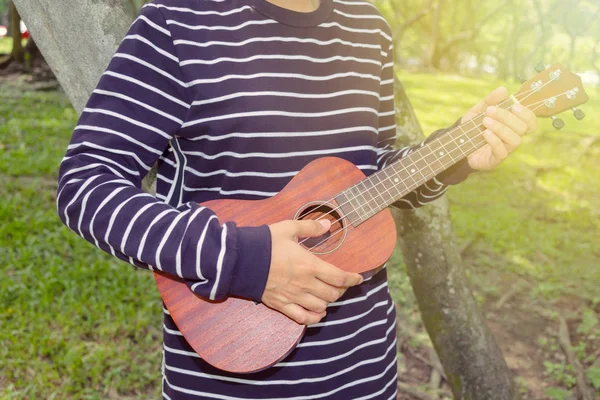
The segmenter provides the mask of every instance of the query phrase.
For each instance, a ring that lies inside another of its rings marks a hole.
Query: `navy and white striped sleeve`
[[[178,208],[171,207],[141,190],[141,181],[181,127],[190,107],[187,90],[171,35],[160,10],[155,7],[144,7],[123,40],[82,113],[60,167],[57,206],[60,217],[68,227],[103,250],[139,267],[161,271],[183,278],[197,294],[212,299],[221,299],[231,294],[260,301],[266,282],[271,258],[271,240],[268,226],[239,228],[232,222],[221,224],[213,212],[194,203],[185,204]]]
[[[393,146],[397,138],[396,134],[397,130],[394,101],[393,45],[390,41],[385,50],[386,55],[382,64],[380,95],[379,124],[377,158],[378,169],[382,169],[388,165],[410,154],[413,150],[449,131],[452,127],[436,131],[418,145],[413,147],[408,146],[401,149],[395,149]],[[450,184],[457,184],[465,180],[473,170],[469,168],[466,159],[430,180],[396,202],[394,206],[407,209],[420,207],[442,196]]]

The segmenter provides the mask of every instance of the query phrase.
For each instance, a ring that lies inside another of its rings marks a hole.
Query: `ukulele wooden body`
[[[307,248],[317,246],[311,251],[324,260],[344,270],[360,273],[367,277],[376,272],[390,257],[396,244],[396,228],[390,212],[387,208],[355,227],[345,218],[341,218],[341,211],[333,198],[346,189],[364,179],[365,175],[350,162],[335,157],[326,157],[311,162],[296,175],[282,191],[273,197],[265,200],[214,200],[202,204],[215,212],[221,222],[235,221],[238,226],[258,226],[307,216],[299,219],[326,217],[333,222],[331,230],[325,236],[305,241],[303,245]],[[222,370],[238,373],[249,373],[259,371],[276,364],[292,351],[300,340],[306,328],[274,310],[249,300],[231,297],[223,301],[211,301],[194,294],[183,281],[166,274],[155,273],[157,286],[171,316],[189,344],[205,361]],[[324,238],[329,240],[319,244]]]

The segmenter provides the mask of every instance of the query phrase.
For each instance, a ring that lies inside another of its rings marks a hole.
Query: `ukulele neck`
[[[350,187],[334,197],[344,214],[355,227],[378,213],[428,181],[440,173],[451,167],[486,144],[482,134],[485,129],[483,125],[485,114],[481,114],[476,117],[464,123],[426,144],[411,150],[408,155],[371,175],[360,182]],[[507,109],[516,103],[510,98],[497,106]]]

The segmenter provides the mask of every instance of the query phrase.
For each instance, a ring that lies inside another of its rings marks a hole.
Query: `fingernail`
[[[326,219],[323,219],[318,221],[323,227],[329,229],[330,227],[330,221]]]
[[[512,110],[517,113],[521,113],[523,110],[522,106],[521,106],[517,104],[516,104],[512,106]]]
[[[489,114],[492,115],[496,113],[496,108],[495,106],[491,106],[489,107],[488,107],[486,111],[488,115]]]
[[[491,126],[493,124],[493,120],[491,118],[487,117],[486,116],[483,120],[483,123],[488,126]]]
[[[358,282],[359,285],[363,283],[364,281],[364,279],[361,275]]]

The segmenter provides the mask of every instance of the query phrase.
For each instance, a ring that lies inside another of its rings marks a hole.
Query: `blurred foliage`
[[[559,62],[578,72],[592,70],[600,73],[600,23],[600,2],[596,0],[505,0],[489,1],[461,0],[373,0],[391,26],[396,46],[396,61],[403,66],[432,67],[448,71],[468,73],[493,73],[504,79],[531,75],[531,67],[540,62],[550,64]]]

